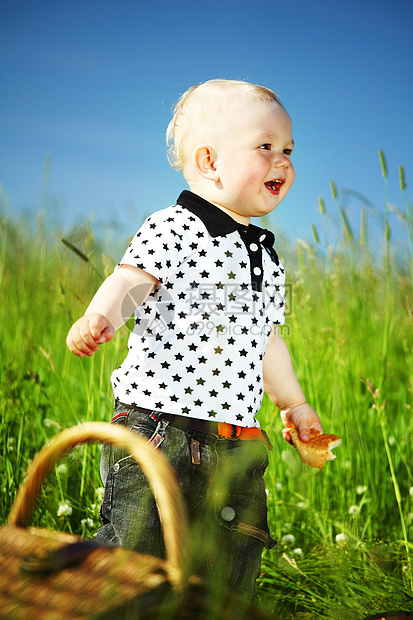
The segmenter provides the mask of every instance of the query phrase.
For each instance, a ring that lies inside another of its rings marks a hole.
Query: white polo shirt
[[[135,312],[135,325],[129,337],[127,357],[111,378],[115,398],[121,402],[167,413],[234,424],[247,427],[260,426],[255,416],[261,405],[263,394],[263,359],[272,325],[284,323],[284,270],[273,248],[274,236],[271,232],[252,225],[246,226],[238,223],[222,210],[189,191],[183,191],[175,205],[151,215],[136,234],[119,264],[128,264],[142,269],[159,279],[156,289]]]

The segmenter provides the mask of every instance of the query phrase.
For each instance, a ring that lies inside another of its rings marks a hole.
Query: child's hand
[[[305,442],[309,441],[310,435],[310,429],[314,428],[323,433],[323,430],[319,416],[306,402],[299,405],[281,410],[281,418],[286,428],[284,428],[282,432],[284,439],[290,443],[292,443],[288,430],[288,428],[295,426],[298,431],[300,439]]]
[[[114,339],[115,331],[112,325],[106,317],[97,313],[90,313],[82,317],[74,323],[67,336],[66,343],[71,352],[80,357],[85,355],[92,356],[98,350],[99,345]]]

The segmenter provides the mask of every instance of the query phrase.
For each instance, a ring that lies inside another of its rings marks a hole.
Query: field
[[[400,177],[400,204],[396,214],[406,229],[406,243],[398,248],[392,242],[390,213],[396,209],[387,201],[388,181],[385,161],[381,155],[385,200],[375,238],[367,237],[366,226],[374,216],[366,203],[361,205],[360,232],[353,234],[340,195],[332,182],[329,211],[321,198],[319,221],[313,228],[313,242],[287,241],[278,230],[280,256],[287,268],[289,289],[286,325],[282,331],[290,349],[296,371],[308,400],[320,412],[325,430],[342,436],[342,443],[335,451],[337,458],[322,470],[313,470],[302,464],[293,448],[282,439],[280,417],[266,398],[258,417],[274,443],[266,479],[272,536],[281,542],[274,551],[265,552],[256,600],[280,618],[354,620],[391,609],[413,610],[413,433],[412,402],[413,382],[412,207],[406,202],[403,170]],[[124,358],[128,329],[122,328],[113,342],[101,348],[93,358],[80,360],[69,353],[64,342],[71,323],[81,315],[102,279],[110,273],[128,239],[116,239],[115,230],[96,231],[90,223],[63,233],[52,221],[50,207],[41,211],[36,221],[7,217],[7,199],[1,196],[0,305],[0,494],[0,521],[4,523],[29,462],[48,439],[64,428],[86,421],[109,421],[112,407],[109,373]],[[32,521],[39,526],[93,536],[99,524],[98,510],[102,487],[99,474],[100,447],[96,444],[77,448],[59,464],[45,484]],[[334,244],[322,240],[324,226],[332,211],[340,219]]]

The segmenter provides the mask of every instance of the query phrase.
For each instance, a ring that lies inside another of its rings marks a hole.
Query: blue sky
[[[390,200],[401,207],[398,179],[398,164],[404,164],[408,183],[413,174],[413,36],[413,3],[409,0],[356,0],[340,1],[309,0],[191,1],[161,2],[74,0],[69,2],[42,0],[0,0],[1,15],[0,36],[0,180],[13,215],[25,209],[37,210],[42,206],[44,157],[51,155],[50,191],[65,226],[93,214],[95,219],[119,220],[132,235],[147,214],[172,204],[186,184],[180,174],[172,170],[166,160],[164,136],[172,105],[191,84],[217,77],[244,79],[268,86],[277,92],[292,117],[296,181],[288,196],[271,216],[271,224],[293,237],[310,238],[312,221],[319,227],[318,196],[323,195],[332,218],[338,213],[330,197],[329,180],[333,178],[338,186],[360,192],[382,210],[384,192],[377,149],[385,151],[390,174]],[[359,219],[360,201],[342,197],[355,228]]]

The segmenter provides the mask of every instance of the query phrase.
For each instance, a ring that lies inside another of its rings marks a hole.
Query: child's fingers
[[[80,338],[76,332],[76,328],[72,327],[66,339],[66,344],[70,351],[77,356],[82,357],[85,355],[85,351],[83,351],[83,344]]]
[[[113,339],[115,335],[115,330],[112,325],[105,317],[101,316],[97,321],[91,321],[89,325],[90,331],[96,345],[103,344]]]
[[[291,413],[291,409],[284,409],[280,411],[280,415],[283,423],[286,428],[290,428],[294,426],[294,425],[290,418]]]
[[[114,330],[108,320],[102,315],[92,315],[88,320],[88,330],[87,330],[92,338],[95,345],[101,344],[113,338],[114,334]],[[110,337],[111,329],[112,328],[113,333],[112,337]],[[89,340],[85,340],[88,344],[89,344]]]
[[[323,430],[319,416],[317,414],[308,403],[303,403],[292,408],[281,411],[281,416],[286,428],[283,431],[283,437],[291,444],[291,440],[287,429],[296,426],[300,439],[305,442],[309,441],[311,428],[317,429],[323,434]]]
[[[67,345],[70,351],[82,358],[85,354],[89,356],[92,355],[99,348],[97,343],[91,333],[89,328],[88,321],[83,317],[72,326],[67,338]]]
[[[310,429],[309,425],[305,423],[298,426],[299,439],[304,442],[305,442],[309,441],[310,437]]]
[[[313,428],[317,430],[321,433],[323,433],[323,429],[321,423],[318,418],[318,415],[316,420],[313,416],[301,419],[297,427],[299,435],[299,439],[305,442],[309,441],[310,437],[310,430]]]
[[[97,351],[100,345],[113,339],[115,334],[115,330],[109,321],[102,315],[97,314],[82,317],[73,325],[68,335],[66,342],[68,347],[71,352],[80,357],[86,355],[90,356]]]
[[[72,352],[80,357],[86,355],[91,356],[98,348],[98,346],[92,337],[89,332],[82,331],[76,326],[69,335],[67,343],[69,348]]]
[[[283,437],[288,443],[292,444],[292,441],[288,431],[288,428],[284,428],[283,430],[282,428],[282,433]]]
[[[82,324],[79,330],[81,350],[85,352],[88,355],[92,355],[96,351],[97,351],[99,347],[99,343],[91,332],[90,327]],[[99,338],[100,341],[100,335]]]
[[[104,330],[101,335],[100,345],[101,344],[102,344],[109,341],[113,339],[115,335],[115,330],[111,324],[109,324]]]

